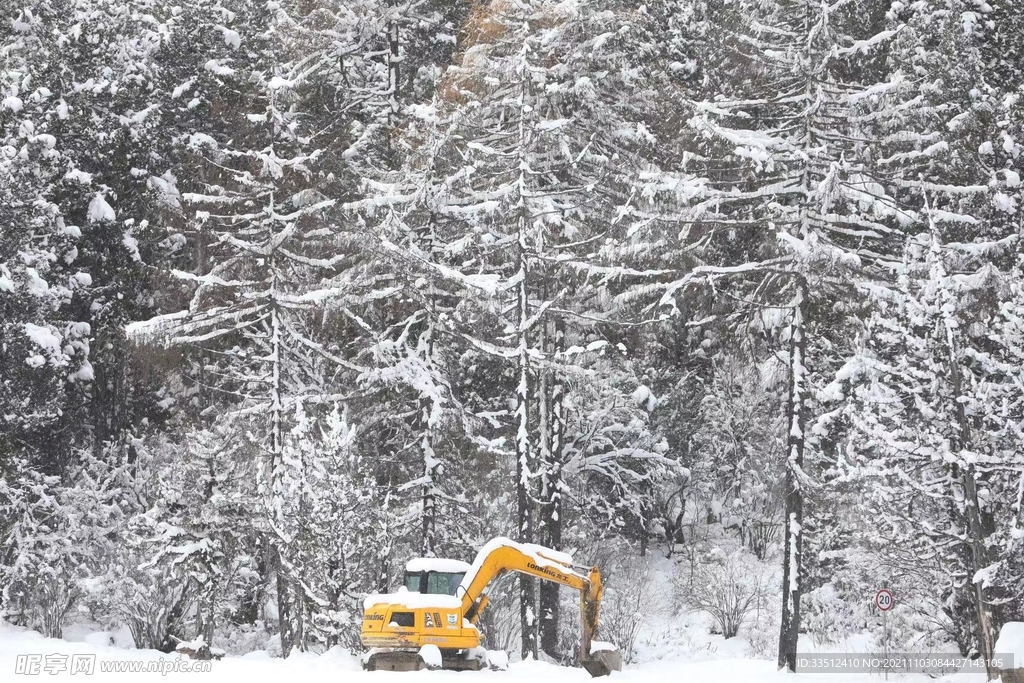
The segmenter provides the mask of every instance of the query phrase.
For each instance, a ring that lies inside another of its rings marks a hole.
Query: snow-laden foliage
[[[608,0],[181,0],[39,0],[3,9],[0,24],[0,609],[5,618],[58,635],[72,617],[130,629],[137,644],[171,651],[178,641],[245,642],[279,653],[358,644],[360,597],[394,586],[410,556],[466,558],[497,534],[579,553],[607,567],[609,632],[632,655],[645,602],[646,562],[624,556],[662,554],[681,568],[676,605],[712,613],[726,635],[751,635],[751,648],[791,668],[799,637],[839,643],[847,629],[876,629],[861,594],[890,585],[908,612],[894,621],[899,634],[988,654],[1001,624],[1022,616],[1022,348],[1022,19],[1014,1]],[[576,625],[553,583],[499,584],[482,622],[489,644],[571,661]]]
[[[885,545],[896,542],[914,549],[918,559],[936,567],[949,583],[941,589],[947,611],[954,614],[959,604],[981,604],[982,633],[963,633],[964,647],[992,650],[994,621],[1021,578],[1017,556],[1021,548],[1019,511],[1015,500],[1022,465],[1017,438],[1017,393],[1021,380],[1020,289],[1015,277],[943,243],[943,232],[933,222],[934,230],[908,243],[908,253],[897,286],[885,296],[869,323],[864,351],[852,361],[847,375],[854,388],[849,410],[856,435],[844,457],[850,476],[864,481],[875,528],[868,541]]]

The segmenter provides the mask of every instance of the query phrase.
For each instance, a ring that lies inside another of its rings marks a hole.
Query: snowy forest
[[[395,586],[409,557],[468,559],[497,535],[571,552],[608,576],[601,632],[631,656],[652,601],[708,614],[715,633],[746,636],[754,652],[792,670],[798,639],[837,643],[855,632],[881,632],[870,596],[889,587],[900,601],[886,632],[903,649],[949,643],[964,655],[991,655],[1001,624],[1024,620],[1024,185],[1024,8],[1015,0],[75,0],[4,2],[0,27],[0,618],[56,638],[76,620],[129,629],[137,647],[164,649],[196,636],[238,652],[266,648],[281,657],[340,645],[357,652],[363,595]],[[490,647],[572,663],[579,599],[550,583],[506,579],[482,624]],[[669,587],[655,597],[654,560]]]

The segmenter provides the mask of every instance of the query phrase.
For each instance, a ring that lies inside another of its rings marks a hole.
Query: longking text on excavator
[[[406,566],[404,586],[396,593],[370,595],[364,601],[361,641],[368,650],[363,658],[363,667],[368,670],[408,671],[429,668],[477,670],[495,662],[480,644],[481,638],[476,624],[488,601],[489,588],[496,579],[509,572],[518,572],[570,587],[580,592],[582,615],[581,665],[595,678],[621,669],[621,655],[612,645],[595,640],[603,587],[598,567],[578,567],[568,554],[531,544],[523,544],[497,537],[481,549],[472,565],[460,561],[426,558],[412,559]]]

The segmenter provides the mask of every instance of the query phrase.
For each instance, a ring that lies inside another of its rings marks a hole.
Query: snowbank
[[[427,644],[422,646],[419,651],[420,656],[426,666],[432,668],[440,668],[442,665],[442,656],[439,648],[435,645],[431,644]]]
[[[1009,654],[1013,656],[1014,663],[1014,667],[1019,668],[1024,668],[1024,622],[1009,622],[1002,627],[994,649],[995,654]]]
[[[171,671],[167,675],[104,671],[102,665],[116,662],[168,660],[177,657],[152,650],[126,650],[90,642],[74,642],[45,638],[35,632],[11,626],[0,620],[0,680],[79,680],[91,683],[154,681],[176,682],[205,680],[218,683],[275,683],[279,681],[300,680],[304,683],[378,683],[399,679],[427,683],[472,683],[476,681],[493,681],[503,683],[582,683],[593,681],[585,671],[532,660],[512,664],[502,674],[437,671],[390,675],[385,672],[361,672],[358,658],[338,646],[321,655],[298,652],[286,660],[268,657],[264,652],[251,653],[244,657],[228,657],[211,663],[210,674]],[[881,683],[881,677],[850,674],[793,675],[777,672],[774,661],[726,657],[703,661],[669,658],[615,672],[608,681],[623,683],[650,683],[654,681],[684,681],[688,683],[845,683]],[[92,654],[97,658],[93,675],[42,672],[38,675],[14,675],[19,655]],[[984,674],[960,674],[937,679],[916,675],[899,676],[899,683],[984,683]]]

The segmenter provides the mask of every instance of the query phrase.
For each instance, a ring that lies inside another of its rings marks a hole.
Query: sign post
[[[887,614],[893,607],[895,602],[893,594],[889,589],[881,589],[876,594],[874,601],[877,608],[881,611],[883,622],[884,658],[888,663],[888,639],[889,637],[887,625]],[[888,664],[886,664],[885,674],[885,680],[888,680]]]

